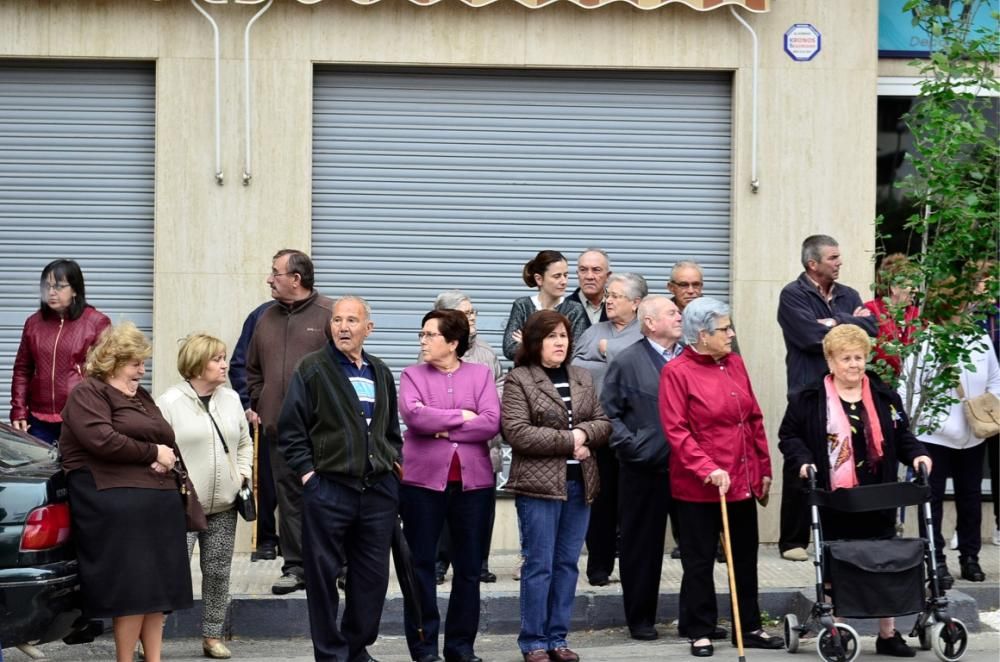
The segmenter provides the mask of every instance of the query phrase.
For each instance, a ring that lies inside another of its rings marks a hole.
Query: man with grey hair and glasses
[[[683,260],[675,263],[671,271],[671,276],[667,286],[679,311],[683,312],[684,308],[695,299],[703,296],[704,277],[701,266],[696,262],[688,260]]]
[[[578,288],[568,297],[582,304],[587,314],[588,325],[606,321],[608,318],[605,306],[605,290],[608,279],[612,273],[610,269],[608,253],[604,250],[599,248],[588,248],[579,255],[577,262]]]
[[[797,279],[786,285],[780,293],[777,317],[786,348],[787,394],[792,394],[813,383],[828,371],[822,345],[824,338],[830,329],[840,324],[855,324],[874,338],[877,334],[877,320],[864,305],[858,291],[838,283],[842,261],[838,242],[830,236],[819,234],[807,237],[802,243],[801,260],[804,270]],[[783,468],[782,500],[779,550],[784,559],[797,561],[808,561],[807,549],[810,533],[810,523],[798,467],[786,464]]]

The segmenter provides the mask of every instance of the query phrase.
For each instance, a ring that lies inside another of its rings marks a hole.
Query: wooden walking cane
[[[731,595],[733,622],[736,638],[739,658],[739,662],[745,662],[742,633],[733,565],[729,528],[726,495],[720,493],[720,499],[723,527],[723,547],[725,552],[728,577]]]
[[[258,500],[259,486],[259,423],[253,424],[253,467],[252,471],[253,491],[256,512],[260,513]],[[252,544],[253,556],[255,557],[257,549],[258,517],[252,523]]]

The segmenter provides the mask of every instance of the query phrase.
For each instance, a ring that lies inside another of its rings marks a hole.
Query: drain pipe
[[[251,138],[251,89],[252,85],[251,78],[250,51],[250,32],[253,25],[269,8],[274,0],[268,0],[265,6],[252,17],[246,25],[244,37],[244,63],[245,85],[245,164],[242,178],[244,186],[249,186],[252,177],[251,164],[252,147]]]
[[[220,41],[218,25],[214,19],[199,5],[197,0],[191,0],[192,5],[209,21],[213,29],[214,37],[214,59],[215,81],[215,154],[216,158],[215,177],[219,186],[223,185],[223,177],[221,153],[221,107],[220,66]]]
[[[758,82],[759,58],[758,37],[753,29],[739,14],[734,7],[730,6],[731,14],[751,33],[753,45],[752,90],[751,149],[751,176],[750,187],[753,194],[758,193],[760,186],[757,174],[757,166],[758,96]]]

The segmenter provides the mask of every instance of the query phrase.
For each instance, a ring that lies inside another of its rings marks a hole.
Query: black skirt
[[[91,471],[82,468],[67,475],[73,535],[77,551],[85,614],[93,619],[171,611],[191,608],[193,603],[191,576],[187,550],[185,517],[181,497],[177,490],[162,490],[142,488],[114,488],[98,491]]]

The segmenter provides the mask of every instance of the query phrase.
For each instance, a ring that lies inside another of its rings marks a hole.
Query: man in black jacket
[[[325,348],[304,356],[292,375],[279,419],[279,444],[289,466],[302,480],[303,555],[311,631],[316,661],[365,662],[372,660],[366,649],[377,637],[389,576],[389,548],[397,517],[399,480],[395,471],[402,446],[394,379],[386,364],[363,351],[363,343],[373,329],[368,303],[358,297],[344,297],[335,302],[329,328],[330,343]],[[338,596],[336,580],[345,563],[348,569],[343,620],[337,625]]]
[[[787,392],[789,396],[812,384],[828,371],[823,353],[822,342],[829,330],[839,324],[856,324],[874,338],[877,334],[877,324],[856,290],[836,282],[842,262],[837,240],[825,235],[813,235],[806,238],[802,245],[801,259],[804,269],[798,278],[784,287],[780,294],[777,318],[781,328],[786,348]],[[798,466],[786,464],[783,468],[782,499],[780,521],[779,551],[787,560],[806,561],[809,557],[805,549],[808,545],[810,532],[809,514],[803,496]]]
[[[675,304],[664,295],[650,295],[643,299],[637,312],[644,338],[621,351],[611,363],[606,374],[601,397],[602,405],[612,424],[611,447],[617,455],[620,471],[618,503],[621,534],[620,572],[626,620],[633,639],[650,640],[658,637],[655,627],[667,518],[671,505],[668,471],[669,446],[664,435],[658,412],[659,375],[663,366],[681,353],[681,315]]]

